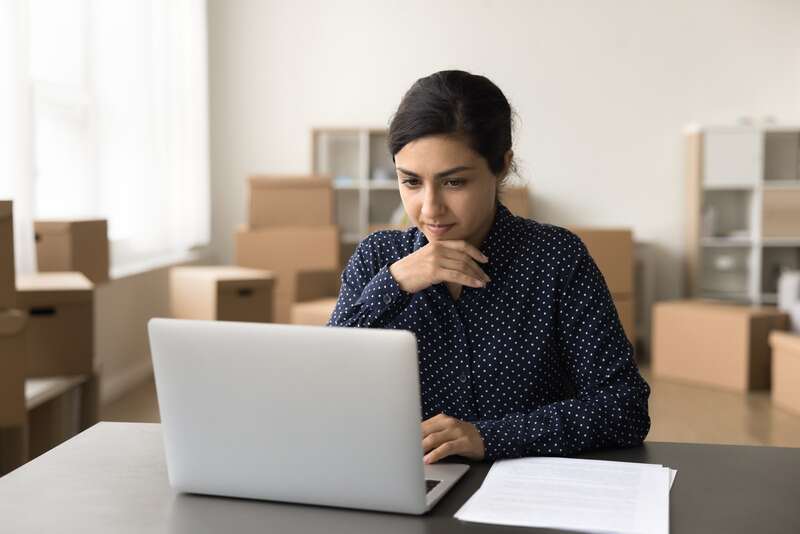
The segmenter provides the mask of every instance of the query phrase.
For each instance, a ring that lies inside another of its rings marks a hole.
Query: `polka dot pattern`
[[[474,423],[483,438],[488,460],[536,455],[566,455],[595,448],[636,446],[642,442],[650,429],[648,410],[649,386],[640,375],[603,276],[580,239],[566,229],[517,217],[498,203],[495,221],[480,250],[490,259],[482,266],[492,281],[484,288],[463,287],[458,300],[453,299],[444,284],[437,284],[413,295],[402,291],[387,269],[391,264],[428,243],[423,233],[414,227],[406,231],[382,231],[371,234],[360,243],[342,275],[341,292],[328,326],[385,328],[411,330],[417,338],[423,420],[441,412]]]

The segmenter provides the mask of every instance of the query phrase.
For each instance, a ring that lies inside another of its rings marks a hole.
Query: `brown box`
[[[633,273],[634,269],[634,243],[631,230],[623,229],[569,228],[570,230],[581,238],[604,277],[610,291],[615,297],[622,296],[632,296],[634,291]]]
[[[170,269],[170,300],[172,316],[177,318],[253,322],[272,322],[274,274],[269,271],[232,266],[181,266]]]
[[[26,418],[24,386],[25,382],[26,364],[25,330],[27,319],[26,315],[18,310],[0,310],[0,427],[24,425]]]
[[[17,276],[17,305],[29,314],[26,336],[28,352],[27,377],[41,377],[67,375],[90,375],[93,371],[94,337],[93,313],[93,284],[81,272],[43,273]]]
[[[338,228],[332,225],[315,227],[283,227],[254,229],[240,228],[235,234],[235,256],[237,265],[273,271],[277,276],[275,287],[275,305],[273,317],[275,322],[288,323],[291,318],[291,304],[296,301],[298,290],[297,276],[299,272],[322,271],[338,271],[339,261],[339,249]]]
[[[1,200],[0,203],[0,309],[14,307],[16,298],[15,285],[14,244],[13,233],[12,201]]]
[[[772,330],[785,330],[788,325],[788,316],[776,308],[742,306],[697,300],[658,302],[653,309],[652,371],[655,376],[676,379],[738,391],[769,388],[770,382],[770,352],[767,338]]]
[[[254,229],[266,227],[297,226],[324,226],[334,224],[334,194],[330,178],[319,176],[254,176],[249,178],[249,226]]]
[[[527,187],[510,186],[502,188],[500,196],[501,203],[508,208],[511,213],[519,217],[530,218],[530,199]]]
[[[616,307],[619,318],[627,337],[631,344],[635,346],[636,334],[635,324],[634,303],[632,298],[628,297],[621,297],[613,299]]]
[[[36,238],[38,272],[58,272],[77,271],[82,273],[95,284],[109,281],[109,246],[107,234],[107,222],[103,220],[66,220],[62,221],[35,221],[34,225]]]
[[[763,215],[762,236],[769,238],[800,238],[800,189],[795,188],[787,189],[771,189],[763,190]]]
[[[337,301],[336,297],[295,303],[292,305],[291,320],[292,324],[297,324],[323,326],[327,324],[335,307]]]
[[[772,350],[772,400],[774,404],[790,411],[800,414],[800,335],[776,331],[771,333],[769,339]]]
[[[99,378],[96,373],[86,375],[49,377],[29,379],[26,384],[26,399],[28,415],[28,457],[32,459],[44,453],[97,422]]]

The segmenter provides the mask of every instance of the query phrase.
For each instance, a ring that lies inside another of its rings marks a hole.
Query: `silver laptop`
[[[423,465],[420,421],[421,411],[415,335],[407,331],[165,319],[152,319],[148,325],[170,484],[183,492],[417,514],[429,511],[468,469],[467,465],[452,463]]]

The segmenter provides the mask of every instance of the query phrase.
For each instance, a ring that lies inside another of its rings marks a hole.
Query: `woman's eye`
[[[461,179],[449,179],[444,182],[445,185],[449,187],[459,187],[465,184],[465,180]]]
[[[413,186],[411,187],[418,185],[419,181],[419,180],[411,178],[409,178],[402,180],[402,184],[409,186]]]

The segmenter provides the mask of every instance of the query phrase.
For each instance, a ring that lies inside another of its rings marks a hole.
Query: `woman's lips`
[[[428,224],[426,225],[429,230],[432,234],[436,236],[440,236],[445,234],[456,224],[452,224],[444,225],[434,225]]]

